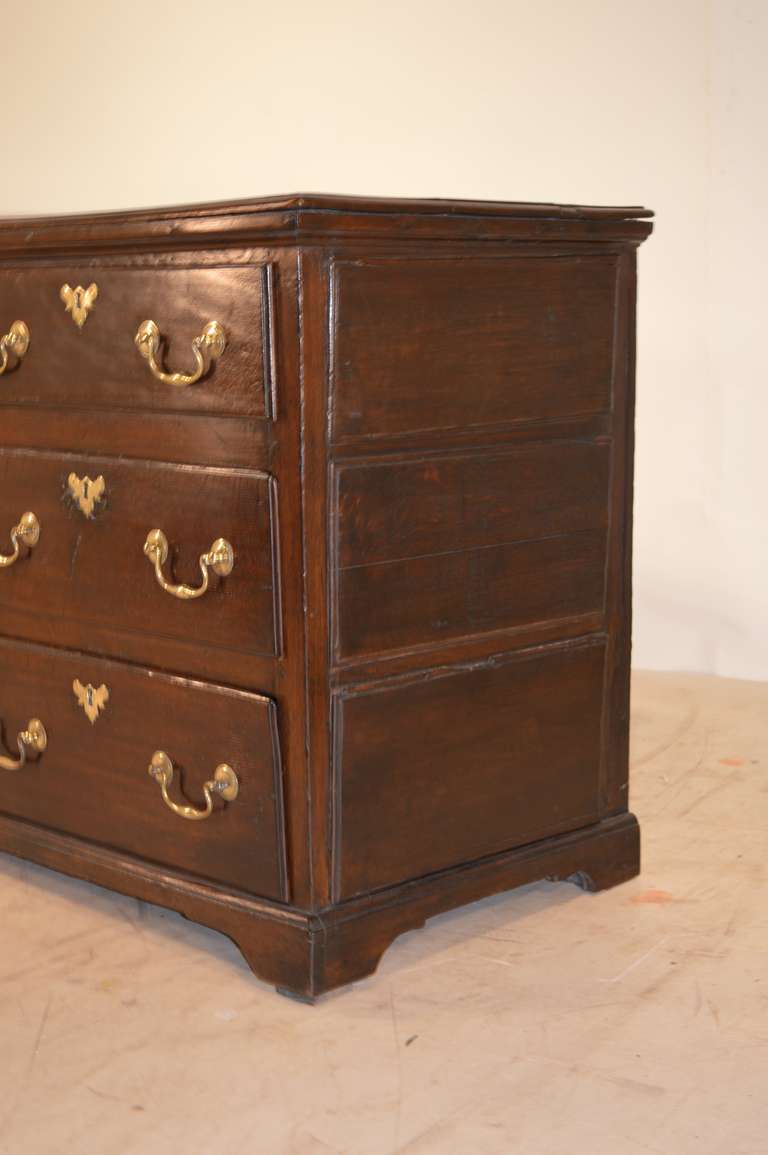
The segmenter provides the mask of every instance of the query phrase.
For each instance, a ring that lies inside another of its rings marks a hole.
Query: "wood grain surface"
[[[610,407],[616,279],[615,256],[550,257],[537,254],[503,260],[390,260],[339,262],[334,266],[331,369],[331,418],[333,441],[419,432],[425,436],[436,431],[470,427],[479,430],[527,419],[606,412]]]
[[[141,651],[147,664],[154,664],[166,641],[194,641],[196,645],[271,656],[279,651],[280,623],[276,532],[277,488],[273,478],[263,473],[121,460],[101,457],[0,450],[0,509],[6,535],[25,510],[33,510],[41,524],[40,543],[11,568],[0,571],[0,632],[13,635],[21,628],[26,636],[55,644],[70,644],[72,623],[77,625],[77,648],[96,650],[89,629],[120,636],[142,636]],[[161,589],[143,549],[148,532],[160,527],[169,541],[169,558],[163,569],[168,580],[196,587],[203,581],[198,560],[220,536],[231,542],[236,556],[233,571],[227,578],[211,576],[207,594],[193,601],[180,601]],[[69,494],[68,479],[73,472],[78,478],[104,479],[104,496],[88,519]]]
[[[4,382],[2,401],[31,405],[55,405],[63,409],[178,411],[267,417],[274,387],[271,377],[271,321],[267,288],[268,266],[199,268],[178,262],[174,268],[117,267],[93,262],[84,265],[75,263],[29,268],[20,265],[0,267],[0,331],[5,320],[22,319],[30,330],[29,352]],[[133,343],[138,328],[147,318],[156,321],[163,339],[159,355],[162,370],[189,374],[196,367],[191,344],[209,321],[218,321],[225,330],[228,347],[199,382],[186,388],[158,382]],[[58,296],[64,283],[73,287],[97,284],[98,295],[82,329],[76,325]]]
[[[409,679],[405,678],[342,693],[336,703],[334,772],[338,898],[347,898],[534,841],[562,830],[587,825],[598,818],[604,642],[598,639],[588,643],[566,645]]]
[[[233,691],[97,658],[0,640],[3,669],[11,673],[0,690],[0,719],[3,747],[9,754],[17,752],[15,736],[33,716],[42,719],[48,734],[48,749],[19,772],[0,772],[0,811],[61,830],[172,867],[276,899],[286,898],[281,766],[275,703],[263,696]],[[170,792],[175,801],[203,808],[202,787],[220,763],[229,763],[239,776],[241,790],[237,800],[226,805],[218,798],[211,818],[199,822],[182,819],[165,807],[159,788],[146,772],[154,751],[163,749],[174,762],[176,778]],[[73,689],[75,678],[83,685],[106,686],[110,697],[95,723],[88,719]]]

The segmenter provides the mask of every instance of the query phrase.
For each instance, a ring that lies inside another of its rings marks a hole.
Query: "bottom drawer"
[[[604,645],[603,639],[496,657],[483,663],[346,689],[337,697],[334,715],[335,894],[343,899],[503,851],[596,821],[599,816]]]
[[[0,640],[3,676],[0,691],[1,758],[17,760],[17,733],[26,729],[30,718],[41,719],[47,735],[47,747],[39,754],[30,746],[27,762],[19,771],[0,769],[0,811],[266,897],[287,899],[281,771],[275,702],[260,695],[214,686],[87,656]],[[238,796],[229,802],[212,790],[212,811],[205,820],[190,820],[171,810],[163,798],[160,782],[147,772],[155,751],[164,751],[173,767],[173,780],[166,786],[169,802],[203,811],[207,808],[204,787],[220,764],[228,764],[237,776]]]

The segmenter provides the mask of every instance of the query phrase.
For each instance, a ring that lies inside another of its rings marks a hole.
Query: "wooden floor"
[[[311,1008],[288,1001],[253,979],[230,942],[179,917],[0,856],[0,1154],[17,1155],[541,1155],[763,1155],[768,1149],[768,685],[690,676],[638,674],[633,694],[633,805],[644,831],[644,869],[640,878],[610,892],[590,896],[567,884],[536,884],[437,919],[394,944],[374,977]]]

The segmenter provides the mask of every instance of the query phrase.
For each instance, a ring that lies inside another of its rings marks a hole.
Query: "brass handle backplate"
[[[198,382],[211,366],[223,353],[226,347],[226,335],[222,326],[216,321],[208,322],[200,335],[192,340],[192,350],[196,365],[195,370],[190,374],[165,372],[160,366],[157,359],[162,338],[159,328],[155,321],[150,319],[141,323],[134,339],[138,352],[147,362],[154,377],[163,383],[175,386],[190,386]]]
[[[12,323],[8,332],[0,338],[0,375],[6,372],[9,362],[9,353],[12,353],[20,362],[24,357],[30,345],[30,332],[28,327],[23,321],[17,320]]]
[[[29,753],[43,753],[47,747],[47,735],[44,725],[39,719],[33,718],[28,722],[27,729],[17,734],[17,743],[20,756],[16,759],[0,757],[0,769],[10,771],[20,771],[27,762]]]
[[[9,567],[15,564],[20,556],[21,543],[31,550],[37,545],[40,535],[40,524],[35,514],[31,512],[26,512],[22,516],[18,524],[12,528],[10,535],[13,551],[10,555],[0,555],[0,568]]]
[[[239,782],[236,772],[228,765],[223,763],[216,767],[213,778],[202,785],[206,805],[202,810],[186,804],[175,803],[169,796],[169,791],[174,775],[173,764],[168,754],[163,751],[155,751],[148,768],[149,776],[159,784],[164,802],[175,814],[187,820],[198,821],[208,819],[213,811],[213,798],[215,794],[227,802],[233,802],[239,795]]]
[[[200,556],[199,563],[203,579],[202,583],[198,588],[181,584],[177,585],[167,581],[162,572],[162,568],[168,558],[169,546],[166,535],[159,529],[153,529],[148,535],[144,545],[144,553],[153,565],[157,582],[166,592],[181,600],[192,600],[200,597],[208,591],[210,571],[223,578],[232,572],[234,565],[234,550],[230,543],[223,538],[215,539],[208,552]]]

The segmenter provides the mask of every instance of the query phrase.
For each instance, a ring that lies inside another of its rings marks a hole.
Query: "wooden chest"
[[[635,251],[651,227],[644,209],[292,196],[162,211],[0,222],[0,746],[0,849],[176,910],[230,936],[262,979],[306,999],[372,972],[389,942],[437,912],[540,877],[569,878],[595,890],[625,880],[639,870],[638,830],[627,801]]]

